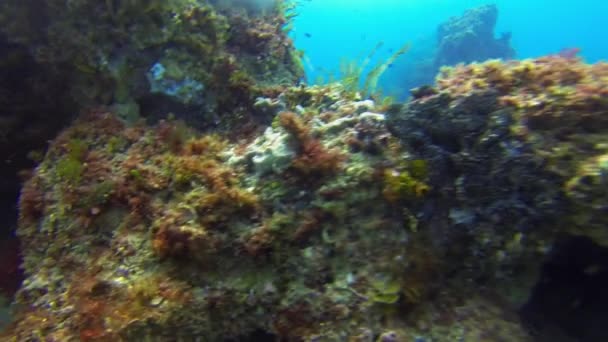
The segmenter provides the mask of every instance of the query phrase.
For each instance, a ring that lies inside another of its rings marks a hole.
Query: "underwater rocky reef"
[[[240,1],[83,1],[47,1],[48,26],[44,34],[15,29],[15,40],[34,51],[49,49],[47,58],[36,61],[51,68],[66,68],[81,113],[51,141],[44,157],[21,190],[17,234],[21,242],[25,278],[15,298],[15,318],[2,337],[10,341],[475,341],[531,341],[546,333],[542,320],[533,320],[545,307],[533,297],[543,287],[543,272],[571,257],[560,246],[579,243],[594,253],[579,263],[585,278],[604,275],[608,196],[608,63],[586,64],[576,57],[557,55],[522,61],[492,61],[442,68],[434,85],[415,89],[409,103],[392,104],[367,99],[340,84],[308,86],[299,83],[297,55],[281,26],[288,23],[288,7],[271,5],[234,7]],[[575,315],[594,298],[571,298],[579,303],[562,308],[565,315]],[[81,38],[60,49],[56,40],[78,32]],[[26,16],[26,4],[8,1],[2,5]],[[137,113],[123,109],[137,103]],[[141,7],[149,14],[138,20]],[[531,328],[521,317],[535,322]]]
[[[605,216],[606,128],[606,64],[586,65],[578,60],[555,56],[509,63],[495,61],[443,70],[436,87],[420,91],[411,103],[384,107],[344,92],[340,86],[288,87],[275,98],[258,98],[256,109],[275,113],[273,122],[259,134],[233,140],[215,132],[197,132],[177,120],[126,124],[110,111],[87,112],[54,140],[44,160],[22,191],[18,233],[23,245],[26,279],[16,298],[24,309],[13,330],[20,341],[44,336],[56,340],[137,340],[149,335],[170,338],[240,339],[260,331],[284,340],[356,341],[473,340],[530,339],[511,309],[523,304],[537,280],[542,261],[551,253],[553,244],[565,235],[587,237],[599,246],[606,246]]]

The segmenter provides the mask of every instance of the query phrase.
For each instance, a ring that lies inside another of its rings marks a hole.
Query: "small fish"
[[[304,33],[305,37],[310,38],[312,37],[312,34],[308,33]]]

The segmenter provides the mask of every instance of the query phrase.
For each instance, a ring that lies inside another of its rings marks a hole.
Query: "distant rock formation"
[[[494,30],[498,15],[498,8],[494,5],[487,5],[466,10],[462,16],[453,17],[437,26],[435,41],[425,44],[415,43],[412,50],[408,55],[410,59],[403,66],[405,76],[400,83],[401,89],[411,89],[433,83],[436,76],[442,66],[453,66],[459,63],[483,62],[489,59],[510,59],[515,57],[516,53],[510,44],[511,32],[504,32],[499,38],[495,38]]]
[[[503,33],[499,38],[495,38],[494,31],[498,15],[498,10],[496,5],[485,5],[468,10],[461,17],[453,17],[438,27],[437,34],[437,52],[435,58],[435,65],[438,67],[444,65],[453,65],[459,63],[467,63],[496,58],[508,59],[515,57],[515,51],[510,44],[511,33]]]

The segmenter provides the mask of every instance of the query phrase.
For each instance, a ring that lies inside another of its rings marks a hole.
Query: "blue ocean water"
[[[608,45],[604,43],[608,28],[605,24],[608,11],[608,2],[595,0],[568,1],[564,0],[499,0],[492,2],[481,0],[300,0],[292,34],[297,47],[305,52],[305,66],[308,84],[317,82],[339,72],[341,61],[362,61],[379,42],[384,43],[374,56],[372,63],[384,60],[405,43],[411,42],[411,50],[399,59],[385,72],[380,81],[380,86],[385,94],[403,98],[411,86],[434,77],[425,74],[420,81],[419,63],[430,55],[436,44],[436,33],[438,25],[452,17],[462,15],[466,10],[487,4],[496,4],[499,13],[495,31],[497,36],[507,32],[511,32],[511,44],[516,52],[515,58],[520,59],[556,53],[565,48],[579,48],[581,56],[589,63],[608,58]]]

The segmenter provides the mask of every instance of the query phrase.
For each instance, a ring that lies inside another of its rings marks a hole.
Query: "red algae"
[[[317,139],[313,138],[308,127],[294,112],[284,112],[279,115],[279,124],[294,137],[294,143],[297,155],[296,159],[291,163],[293,168],[304,177],[314,178],[320,176],[331,175],[339,171],[341,164],[345,157],[337,151],[328,149]]]

